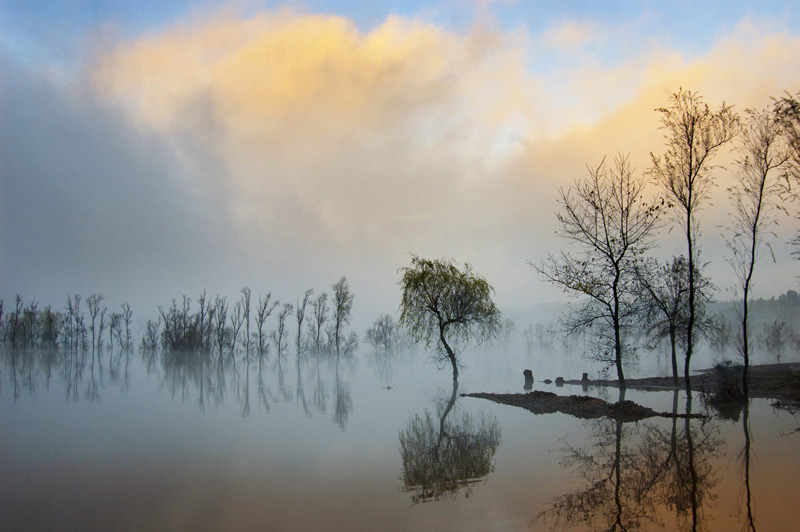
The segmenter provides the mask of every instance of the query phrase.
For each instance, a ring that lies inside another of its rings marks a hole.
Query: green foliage
[[[407,327],[413,339],[425,341],[428,346],[434,341],[439,352],[444,349],[451,358],[455,357],[448,344],[448,340],[468,341],[473,338],[484,339],[495,335],[500,323],[500,312],[492,300],[493,289],[483,277],[475,273],[468,263],[461,270],[454,261],[446,258],[431,260],[413,256],[410,266],[400,269],[403,275],[401,280],[402,294],[400,324]]]

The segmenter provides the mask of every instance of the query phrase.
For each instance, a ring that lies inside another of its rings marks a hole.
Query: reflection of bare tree
[[[349,416],[353,409],[353,405],[349,385],[341,379],[340,372],[340,365],[347,362],[340,362],[337,356],[334,366],[334,397],[335,401],[334,418],[334,422],[343,430],[345,429]]]
[[[313,351],[315,359],[315,380],[313,394],[313,403],[316,410],[323,415],[327,410],[327,393],[320,366],[322,356],[322,352],[318,350]]]
[[[457,397],[458,381],[454,377],[452,393],[446,404],[440,405],[436,416],[426,409],[424,416],[416,415],[410,420],[406,429],[400,431],[399,436],[403,465],[402,479],[405,492],[412,492],[412,502],[419,503],[455,496],[461,488],[465,489],[468,497],[475,485],[483,481],[494,468],[494,456],[501,439],[501,431],[496,418],[482,413],[476,417],[465,412],[458,416],[453,412]],[[452,420],[447,418],[453,413]]]
[[[710,491],[717,483],[713,468],[713,460],[719,453],[720,441],[715,430],[703,424],[692,426],[692,420],[687,417],[683,430],[679,430],[677,418],[673,418],[671,429],[664,429],[651,422],[625,428],[622,422],[610,420],[598,420],[590,422],[595,432],[592,443],[588,448],[566,446],[562,465],[585,480],[584,487],[554,499],[552,506],[538,515],[537,520],[553,520],[553,529],[564,528],[583,522],[592,530],[622,531],[646,528],[650,524],[659,524],[665,508],[676,514],[679,529],[696,531],[702,528],[702,508],[712,498]],[[678,397],[676,390],[673,400],[673,413],[677,413]],[[691,415],[691,395],[688,396],[686,413]]]
[[[744,436],[744,446],[741,452],[740,458],[742,462],[742,467],[744,475],[744,493],[745,503],[744,507],[746,512],[745,530],[752,532],[756,532],[753,495],[751,489],[751,443],[752,445],[749,423],[749,399],[743,408],[742,424]]]

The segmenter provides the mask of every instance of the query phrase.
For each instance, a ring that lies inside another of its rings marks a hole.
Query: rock
[[[564,385],[564,381],[565,382],[563,377],[557,377],[555,381],[556,386],[562,387]]]
[[[551,384],[553,381],[550,379],[545,379],[543,382],[546,384]]]

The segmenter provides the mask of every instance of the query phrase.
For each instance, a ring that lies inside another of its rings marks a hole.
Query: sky
[[[732,2],[592,2],[454,1],[368,2],[164,1],[6,0],[0,4],[0,298],[10,301],[16,293],[60,308],[69,294],[104,293],[111,306],[129,300],[140,317],[155,317],[155,307],[183,294],[218,293],[235,297],[242,286],[292,302],[308,288],[325,291],[344,274],[355,292],[355,318],[367,323],[380,313],[396,313],[399,302],[398,271],[415,255],[467,261],[495,287],[498,307],[510,313],[564,297],[543,281],[529,264],[568,247],[555,236],[558,194],[606,157],[629,153],[638,174],[650,168],[650,154],[665,150],[657,111],[679,87],[699,91],[708,105],[732,104],[737,111],[768,107],[773,97],[800,91],[800,8],[792,1]],[[734,282],[725,247],[733,155],[724,152],[715,171],[716,186],[700,217],[702,255],[723,299]],[[783,216],[772,239],[776,262],[766,253],[758,267],[755,295],[771,297],[796,287],[800,263],[792,261],[786,241],[799,229],[796,218]],[[664,230],[654,254],[664,260],[683,251],[679,231]]]

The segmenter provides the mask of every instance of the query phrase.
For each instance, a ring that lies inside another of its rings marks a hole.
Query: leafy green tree
[[[413,256],[410,266],[401,269],[402,277],[400,282],[402,293],[400,324],[408,328],[412,337],[417,340],[424,340],[428,346],[435,341],[437,353],[452,364],[454,380],[458,377],[457,355],[451,344],[456,340],[467,341],[474,337],[481,339],[495,335],[500,323],[500,312],[492,300],[493,289],[483,277],[475,273],[468,263],[461,270],[454,261],[446,258],[431,260]]]

